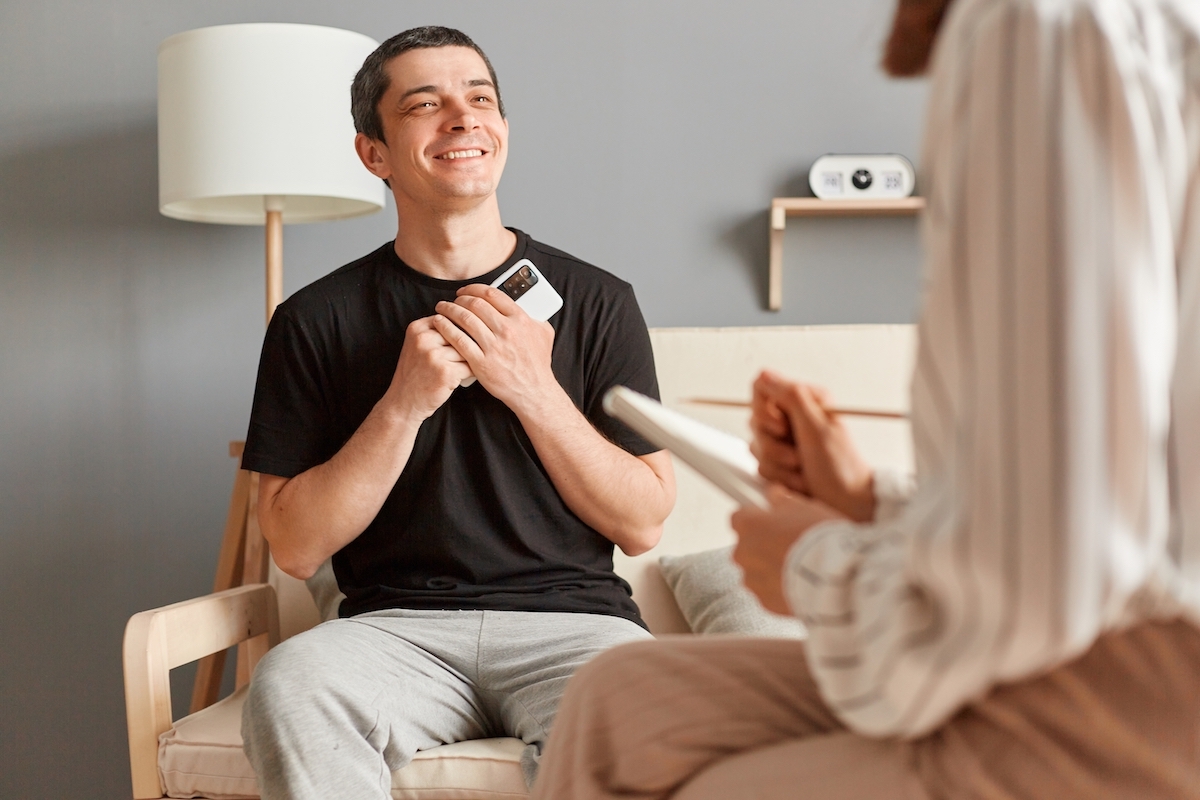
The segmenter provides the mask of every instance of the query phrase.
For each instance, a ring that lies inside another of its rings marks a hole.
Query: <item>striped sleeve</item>
[[[1158,588],[1170,524],[1167,453],[1177,320],[1177,283],[1173,220],[1189,174],[1165,15],[1149,0],[961,0],[951,8],[934,62],[924,157],[926,284],[911,402],[919,488],[898,516],[869,525],[827,523],[811,530],[790,552],[784,575],[789,602],[809,628],[808,659],[827,702],[849,726],[866,734],[914,736],[927,732],[995,684],[1028,676],[1083,652],[1101,631],[1123,623]]]

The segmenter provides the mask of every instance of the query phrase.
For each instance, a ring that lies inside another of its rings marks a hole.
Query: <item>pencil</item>
[[[907,413],[876,410],[845,408],[834,407],[825,409],[829,414],[889,419],[908,419]],[[750,403],[746,401],[700,398],[686,398],[681,402],[694,404],[736,408],[750,408]]]

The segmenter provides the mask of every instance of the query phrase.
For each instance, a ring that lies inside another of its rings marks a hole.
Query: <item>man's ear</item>
[[[362,133],[358,133],[355,138],[355,149],[361,161],[369,172],[386,182],[390,175],[390,169],[386,157],[386,145]]]

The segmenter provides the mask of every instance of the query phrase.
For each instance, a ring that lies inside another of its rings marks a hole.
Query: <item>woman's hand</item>
[[[845,515],[823,503],[791,492],[779,485],[771,485],[766,492],[772,509],[766,511],[751,507],[742,507],[732,515],[731,523],[739,538],[733,553],[734,561],[743,569],[743,582],[767,610],[780,614],[791,614],[783,590],[783,568],[788,551],[813,525],[829,520],[846,519]]]
[[[753,437],[751,448],[758,460],[763,478],[821,501],[856,521],[869,521],[874,518],[875,506],[872,469],[859,454],[848,432],[837,415],[826,410],[830,404],[828,393],[822,388],[789,380],[765,370],[756,380],[753,386],[751,426]]]

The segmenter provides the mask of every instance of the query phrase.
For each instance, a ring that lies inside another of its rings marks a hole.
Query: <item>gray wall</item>
[[[650,325],[741,325],[912,320],[918,300],[918,247],[912,219],[794,222],[788,236],[784,311],[765,312],[767,206],[772,195],[807,194],[806,169],[825,152],[900,152],[916,159],[924,86],[885,81],[875,66],[889,11],[889,0],[792,1],[610,0],[601,3],[515,2],[285,2],[4,0],[0,7],[0,643],[0,798],[128,797],[120,650],[124,621],[139,610],[201,594],[209,588],[233,470],[225,444],[244,435],[262,326],[262,229],[184,223],[161,217],[156,209],[155,52],[163,37],[195,27],[243,21],[294,21],[345,27],[382,39],[411,25],[437,23],[462,27],[489,52],[499,72],[511,118],[512,150],[500,200],[506,221],[633,282]],[[285,254],[287,293],[391,238],[395,221],[391,210],[362,220],[287,228]]]

